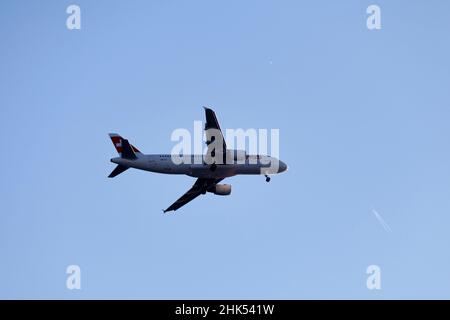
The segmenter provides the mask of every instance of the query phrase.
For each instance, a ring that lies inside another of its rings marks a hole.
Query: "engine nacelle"
[[[213,193],[217,195],[224,195],[222,196],[230,195],[231,193],[231,185],[227,184],[216,184],[216,185],[212,187],[208,190],[206,191]]]

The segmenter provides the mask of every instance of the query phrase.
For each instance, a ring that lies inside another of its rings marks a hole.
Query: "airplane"
[[[205,155],[144,154],[118,134],[114,133],[109,134],[113,144],[120,156],[109,160],[117,165],[108,177],[113,178],[131,168],[158,173],[171,174],[182,174],[197,178],[193,186],[182,196],[162,212],[175,211],[202,194],[211,193],[225,196],[231,194],[231,185],[218,183],[226,178],[238,175],[259,175],[264,174],[267,182],[271,181],[269,175],[280,173],[288,169],[287,165],[277,158],[265,155],[249,155],[243,150],[228,150],[227,146],[214,111],[210,108],[204,106],[206,118],[205,128],[207,150]]]

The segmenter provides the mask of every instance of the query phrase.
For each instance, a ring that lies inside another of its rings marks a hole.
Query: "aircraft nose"
[[[279,166],[278,173],[280,173],[286,171],[288,167],[287,166],[283,161],[279,161]]]

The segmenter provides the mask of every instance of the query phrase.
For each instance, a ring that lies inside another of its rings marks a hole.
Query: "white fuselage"
[[[230,164],[223,164],[212,167],[212,166],[203,162],[203,155],[188,155],[182,156],[183,161],[180,164],[180,157],[173,157],[169,154],[154,154],[148,155],[140,154],[136,154],[137,159],[125,159],[120,157],[112,158],[111,162],[127,167],[158,173],[171,174],[183,174],[199,178],[224,178],[242,174],[251,175],[257,175],[262,174],[267,175],[274,174],[286,171],[287,167],[286,164],[276,158],[268,156],[250,155],[240,161],[235,161]]]

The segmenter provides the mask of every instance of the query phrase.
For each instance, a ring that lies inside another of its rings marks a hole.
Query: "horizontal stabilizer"
[[[117,165],[117,167],[112,171],[108,177],[111,178],[113,178],[122,173],[128,169],[129,168],[121,165]]]

